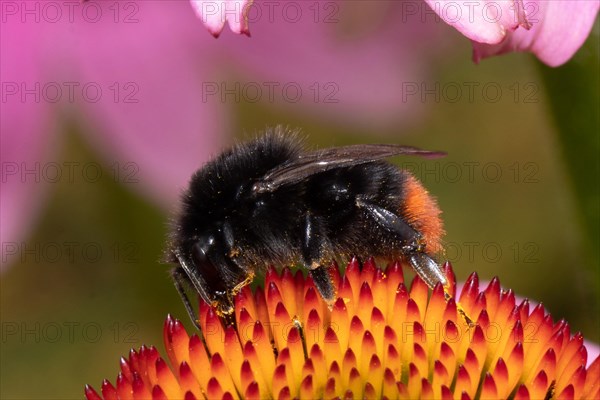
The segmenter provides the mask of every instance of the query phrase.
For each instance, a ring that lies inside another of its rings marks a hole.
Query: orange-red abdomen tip
[[[403,216],[412,227],[422,234],[426,244],[426,251],[429,253],[436,253],[442,251],[441,239],[444,234],[443,222],[440,217],[441,212],[435,200],[415,177],[407,173],[407,177],[404,183],[404,196],[401,211]]]

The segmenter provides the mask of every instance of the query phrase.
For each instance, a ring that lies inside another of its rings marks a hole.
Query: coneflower
[[[190,336],[179,321],[168,315],[164,327],[164,341],[170,366],[154,347],[143,346],[122,359],[115,386],[105,379],[100,390],[105,399],[293,399],[341,398],[434,399],[592,399],[600,397],[600,356],[587,367],[587,351],[581,333],[572,334],[566,321],[554,322],[540,304],[531,308],[527,299],[517,304],[513,291],[503,291],[495,277],[482,292],[475,272],[470,276],[457,298],[461,307],[476,323],[470,326],[458,310],[454,297],[446,302],[443,288],[438,285],[431,294],[422,279],[415,277],[409,287],[405,284],[401,264],[395,263],[380,271],[371,259],[361,269],[357,260],[352,260],[341,277],[335,264],[331,269],[337,289],[337,300],[331,309],[319,296],[310,277],[305,278],[300,270],[293,274],[287,267],[279,274],[273,269],[267,271],[264,289],[253,291],[247,286],[237,295],[235,303],[235,325],[226,326],[205,302],[200,305],[200,332]],[[455,296],[455,279],[450,264],[444,267],[450,282],[450,293]],[[103,398],[87,385],[84,391],[88,400]]]

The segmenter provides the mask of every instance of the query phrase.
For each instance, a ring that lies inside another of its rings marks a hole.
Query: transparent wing
[[[407,155],[434,158],[445,156],[446,152],[424,150],[414,147],[391,144],[362,144],[340,147],[328,148],[302,154],[297,158],[271,170],[259,181],[254,184],[253,191],[257,193],[270,192],[282,186],[299,182],[310,176],[338,168],[355,166],[399,155]]]

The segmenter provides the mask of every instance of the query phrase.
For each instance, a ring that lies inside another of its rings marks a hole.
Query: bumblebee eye
[[[202,246],[200,242],[196,242],[192,247],[191,251],[192,259],[192,260],[196,266],[200,266],[206,262],[208,258],[206,254],[206,249]]]
[[[205,241],[199,241],[194,244],[191,249],[191,257],[194,264],[204,279],[207,285],[211,290],[213,295],[221,295],[226,292],[226,288],[225,283],[220,274],[217,268],[210,259],[208,255],[209,250],[214,241],[212,237]]]

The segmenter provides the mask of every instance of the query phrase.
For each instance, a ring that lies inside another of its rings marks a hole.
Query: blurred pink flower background
[[[475,59],[514,50],[530,50],[550,66],[566,62],[586,39],[598,11],[598,1],[483,1],[480,8],[458,2],[428,0],[424,2],[318,2],[270,3],[241,1],[143,2],[87,2],[79,4],[2,2],[2,69],[1,154],[2,159],[1,234],[4,243],[24,240],[41,210],[48,186],[31,178],[26,172],[56,158],[66,126],[75,123],[107,164],[133,162],[138,167],[141,192],[168,208],[192,172],[223,145],[235,124],[234,113],[241,87],[275,108],[284,108],[313,116],[336,119],[339,123],[363,127],[411,126],[423,115],[424,104],[403,102],[402,83],[419,80],[428,74],[427,68],[452,50],[445,39],[449,28],[431,13],[430,7],[445,21],[473,41]],[[252,33],[252,38],[224,34],[218,41],[202,31],[202,20],[215,37],[227,23],[235,33]],[[467,19],[467,15],[488,11],[490,18]]]

